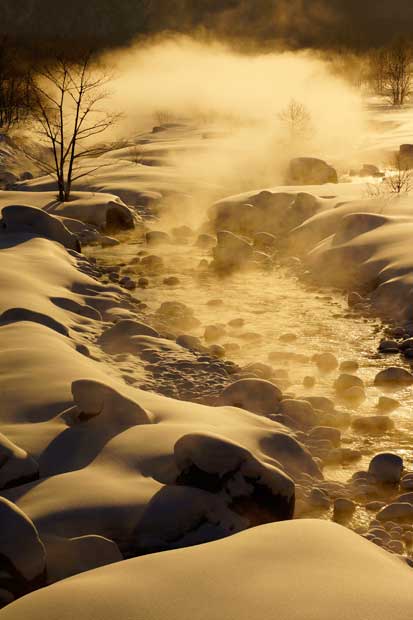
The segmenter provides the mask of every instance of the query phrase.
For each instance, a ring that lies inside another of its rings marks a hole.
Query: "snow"
[[[174,301],[163,303],[155,314],[157,330],[144,321],[137,301],[116,284],[101,285],[97,269],[79,253],[79,239],[110,245],[116,242],[100,234],[107,229],[140,226],[147,207],[182,206],[194,190],[215,200],[220,186],[200,175],[186,174],[178,160],[207,153],[215,144],[195,128],[170,127],[158,133],[146,134],[100,158],[104,167],[86,177],[69,203],[59,204],[50,178],[37,178],[18,183],[18,191],[0,192],[2,227],[0,235],[0,391],[3,399],[0,426],[0,511],[3,515],[0,549],[23,576],[29,591],[36,579],[61,582],[33,593],[0,611],[0,619],[32,618],[103,620],[138,618],[207,619],[268,617],[349,620],[356,613],[364,620],[401,620],[412,615],[411,570],[405,562],[339,526],[323,521],[291,521],[299,479],[317,482],[308,498],[328,505],[318,460],[300,442],[309,428],[314,442],[339,445],[340,433],[331,427],[351,418],[335,410],[332,400],[312,395],[300,400],[266,379],[240,379],[226,386],[210,405],[175,400],[138,387],[145,383],[144,356],[170,356],[190,364],[196,361],[194,336],[184,335],[176,340],[161,328],[165,317],[175,321],[178,333],[198,325],[189,308]],[[305,267],[323,284],[370,290],[373,307],[400,317],[411,311],[413,260],[411,250],[413,200],[410,196],[366,198],[366,181],[315,186],[256,189],[214,202],[202,230],[208,244],[216,233],[223,253],[253,255],[261,242],[266,247],[282,236],[292,257],[299,255]],[[377,519],[411,520],[412,504],[401,500],[383,507]],[[412,384],[412,374],[405,370],[388,368],[375,382]],[[340,393],[356,388],[358,397],[364,385],[354,375],[342,374],[335,386]],[[386,416],[352,418],[355,426],[392,424]],[[317,363],[335,371],[339,361],[329,353]],[[6,601],[11,591],[0,580],[1,595]],[[119,358],[131,371],[126,382]],[[280,422],[293,420],[297,434]],[[130,554],[150,555],[122,562]],[[145,258],[159,265],[158,255]],[[134,161],[139,154],[147,163]]]
[[[403,561],[338,525],[323,521],[301,520],[261,526],[209,544],[156,554],[119,563],[82,574],[25,597],[0,612],[0,617],[5,620],[19,620],[25,616],[32,619],[71,620],[76,616],[86,620],[111,620],[115,617],[124,620],[134,617],[149,619],[191,620],[233,618],[255,620],[274,617],[313,620],[349,620],[356,615],[364,620],[403,620],[410,617],[413,601],[411,569]]]

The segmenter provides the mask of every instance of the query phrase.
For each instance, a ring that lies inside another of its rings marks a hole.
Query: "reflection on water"
[[[366,399],[359,408],[348,410],[355,415],[377,415],[376,404],[383,391],[373,386],[374,377],[383,368],[394,365],[407,365],[397,356],[384,356],[376,353],[381,336],[381,322],[349,313],[346,301],[339,292],[327,290],[318,291],[304,285],[286,268],[276,268],[270,271],[257,270],[236,273],[228,277],[218,279],[208,270],[198,268],[200,260],[210,258],[209,253],[195,247],[191,242],[187,245],[165,245],[149,251],[163,257],[165,268],[161,274],[148,276],[150,285],[145,289],[137,289],[136,296],[148,306],[148,314],[154,313],[163,301],[179,301],[190,307],[201,324],[189,333],[202,338],[206,325],[221,324],[225,327],[225,335],[217,342],[229,347],[228,357],[242,366],[252,362],[270,363],[274,368],[287,370],[289,379],[287,391],[297,397],[322,395],[335,399],[338,408],[347,408],[338,401],[332,385],[340,372],[322,373],[310,359],[315,353],[332,352],[340,361],[355,360],[359,365],[358,373],[366,387]],[[343,434],[343,445],[362,451],[362,459],[350,465],[327,467],[324,471],[326,477],[345,481],[357,470],[366,468],[372,456],[380,451],[390,450],[401,455],[409,468],[413,467],[412,439],[413,435],[413,389],[404,388],[390,395],[398,399],[403,405],[391,415],[396,427],[393,432],[379,435],[366,435],[347,430]],[[123,237],[121,245],[108,249],[89,248],[87,252],[107,264],[127,263],[143,250],[148,250],[141,238],[128,234]],[[303,387],[303,378],[312,375],[317,381],[311,389]],[[168,286],[163,283],[166,276],[177,276],[179,284]],[[242,328],[231,328],[228,322],[240,318],[245,322]],[[286,353],[300,354],[300,358],[290,361],[286,360]],[[287,342],[280,336],[292,334]]]

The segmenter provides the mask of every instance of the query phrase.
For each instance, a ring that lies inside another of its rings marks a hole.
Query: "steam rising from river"
[[[220,43],[204,44],[186,37],[171,37],[135,46],[105,59],[112,67],[115,63],[117,73],[112,103],[126,114],[121,133],[130,137],[161,122],[185,121],[214,135],[197,152],[189,142],[188,149],[173,150],[168,162],[195,184],[211,185],[208,197],[203,194],[205,204],[213,197],[261,187],[271,187],[282,183],[287,162],[291,156],[307,155],[323,158],[333,162],[349,157],[363,134],[364,119],[360,94],[331,72],[328,65],[309,52],[292,52],[257,54],[241,54]],[[278,116],[292,99],[304,105],[311,117],[312,136],[292,146],[286,139],[286,129]]]

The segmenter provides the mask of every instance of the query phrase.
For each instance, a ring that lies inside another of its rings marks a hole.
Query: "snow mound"
[[[68,249],[76,250],[80,250],[80,245],[76,237],[69,232],[69,231],[59,219],[35,207],[13,205],[2,208],[2,217],[0,221],[0,228],[2,233],[19,234],[25,233],[31,235],[40,236],[60,243]]]
[[[12,595],[12,600],[40,586],[45,583],[46,559],[45,550],[33,523],[16,505],[4,498],[0,498],[0,520],[1,524],[0,535],[0,564],[1,568],[0,577],[0,602],[4,591]]]
[[[4,489],[10,487],[16,487],[34,480],[38,479],[39,475],[39,467],[37,463],[27,452],[10,441],[7,437],[0,433],[0,489]]]
[[[305,619],[310,620],[352,620],[355,614],[364,620],[404,620],[410,617],[413,609],[412,572],[406,563],[339,525],[323,521],[299,520],[261,526],[209,544],[145,556],[82,574],[29,595],[4,609],[0,615],[3,620],[20,620],[25,617],[34,620],[70,620],[74,618],[108,620],[138,617],[142,620],[168,618],[172,620],[191,620],[233,618],[256,620],[277,617],[287,620]]]
[[[99,343],[104,351],[110,354],[124,353],[136,351],[136,346],[133,339],[137,336],[148,336],[158,338],[159,334],[156,330],[143,323],[129,319],[117,321],[118,322],[103,332],[99,339]]]

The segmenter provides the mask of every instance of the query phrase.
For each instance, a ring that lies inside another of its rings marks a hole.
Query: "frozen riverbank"
[[[304,201],[300,189],[264,191],[265,201],[275,205],[268,219],[276,229],[284,214],[279,206],[289,200],[286,230],[257,231],[238,242],[253,264],[222,279],[209,263],[230,254],[216,251],[214,218],[199,220],[200,229],[168,224],[164,230],[156,231],[176,210],[177,199],[194,187],[156,163],[152,166],[114,164],[105,184],[92,186],[115,194],[79,194],[67,210],[52,202],[42,181],[28,182],[21,193],[2,192],[4,226],[0,239],[0,360],[3,407],[0,436],[4,458],[0,468],[5,526],[0,539],[0,552],[6,558],[0,596],[5,604],[32,590],[85,571],[86,574],[29,596],[1,611],[0,616],[15,618],[31,605],[33,619],[50,603],[51,613],[63,618],[73,613],[72,589],[89,593],[79,601],[92,614],[110,618],[119,611],[116,599],[102,611],[96,600],[105,581],[127,585],[136,573],[193,575],[193,587],[202,588],[196,568],[214,553],[228,555],[228,573],[249,545],[256,547],[257,583],[253,591],[262,593],[263,608],[256,612],[266,614],[268,573],[283,570],[267,560],[269,537],[281,568],[304,558],[305,571],[319,574],[298,606],[286,604],[289,579],[279,583],[286,618],[300,617],[311,604],[317,619],[332,615],[322,593],[332,559],[326,548],[335,547],[338,581],[347,583],[341,600],[334,581],[334,600],[345,619],[352,617],[360,567],[400,589],[393,617],[404,617],[411,606],[409,590],[413,529],[412,470],[411,375],[408,361],[402,357],[396,364],[406,372],[400,385],[380,385],[375,377],[394,365],[394,359],[376,352],[382,335],[380,322],[359,306],[349,310],[346,299],[337,289],[319,290],[306,265],[322,280],[330,259],[312,262],[316,244],[335,234],[343,240],[341,209],[360,209],[360,203],[337,207],[344,194],[352,201],[361,189],[350,185],[311,187]],[[386,615],[391,600],[384,589],[377,597],[368,578],[360,589],[366,618]],[[143,617],[164,616],[149,585],[142,581],[148,600],[135,608]],[[241,614],[230,588],[224,592],[214,572],[214,587],[228,614]],[[273,235],[274,253],[253,249],[257,232]],[[288,240],[301,237],[302,262],[287,256]],[[129,215],[138,227],[108,240],[102,227],[130,227]],[[76,251],[78,234],[102,245],[85,249],[88,258]],[[228,201],[234,205],[254,202],[257,191]],[[44,210],[3,208],[24,197],[24,203]],[[374,545],[326,520],[336,520],[368,538]],[[230,536],[229,540],[180,551],[173,550]],[[315,217],[322,222],[314,228],[321,238],[307,238]],[[181,616],[198,614],[183,604],[175,608]],[[171,129],[175,147],[183,130]],[[369,463],[382,450],[393,454]],[[301,519],[310,516],[322,517],[323,523]],[[235,225],[241,227],[240,212],[235,213]],[[219,244],[233,238],[218,234]],[[115,566],[92,571],[111,562]],[[364,234],[357,226],[354,238]],[[248,617],[256,613],[247,605]]]

